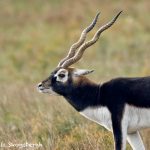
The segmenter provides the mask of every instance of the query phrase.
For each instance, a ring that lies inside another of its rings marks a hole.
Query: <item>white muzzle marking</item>
[[[44,88],[42,85],[42,83],[39,83],[37,87],[37,90],[41,93],[47,93],[51,95],[59,95],[57,93],[53,91],[51,87],[47,88]]]

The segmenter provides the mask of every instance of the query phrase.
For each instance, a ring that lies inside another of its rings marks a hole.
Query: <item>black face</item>
[[[63,96],[67,96],[76,91],[74,90],[81,86],[81,82],[84,82],[86,79],[87,78],[83,76],[93,72],[93,70],[87,70],[71,68],[66,68],[68,69],[62,68],[56,68],[47,79],[41,82],[38,86],[38,90],[43,93],[56,94],[56,93]]]
[[[56,93],[60,95],[64,96],[69,93],[72,89],[70,88],[73,86],[70,86],[72,83],[71,73],[66,69],[60,68],[52,72],[50,76],[45,80],[41,82],[38,86],[38,90],[43,93],[48,93],[52,94]]]

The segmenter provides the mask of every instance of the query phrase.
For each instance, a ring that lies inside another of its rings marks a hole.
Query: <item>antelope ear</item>
[[[79,69],[75,69],[73,73],[73,74],[77,76],[82,75],[86,75],[91,73],[95,70],[89,70]]]

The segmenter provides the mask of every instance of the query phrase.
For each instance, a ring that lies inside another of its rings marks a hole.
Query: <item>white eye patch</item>
[[[59,69],[61,70],[58,70],[56,74],[54,76],[56,77],[56,81],[62,82],[65,83],[68,79],[68,71],[64,69]]]

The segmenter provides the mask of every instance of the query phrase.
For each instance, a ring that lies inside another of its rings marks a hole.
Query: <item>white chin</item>
[[[41,93],[46,93],[52,95],[57,95],[57,96],[59,95],[50,88],[48,89],[42,89],[38,88],[38,91]]]

